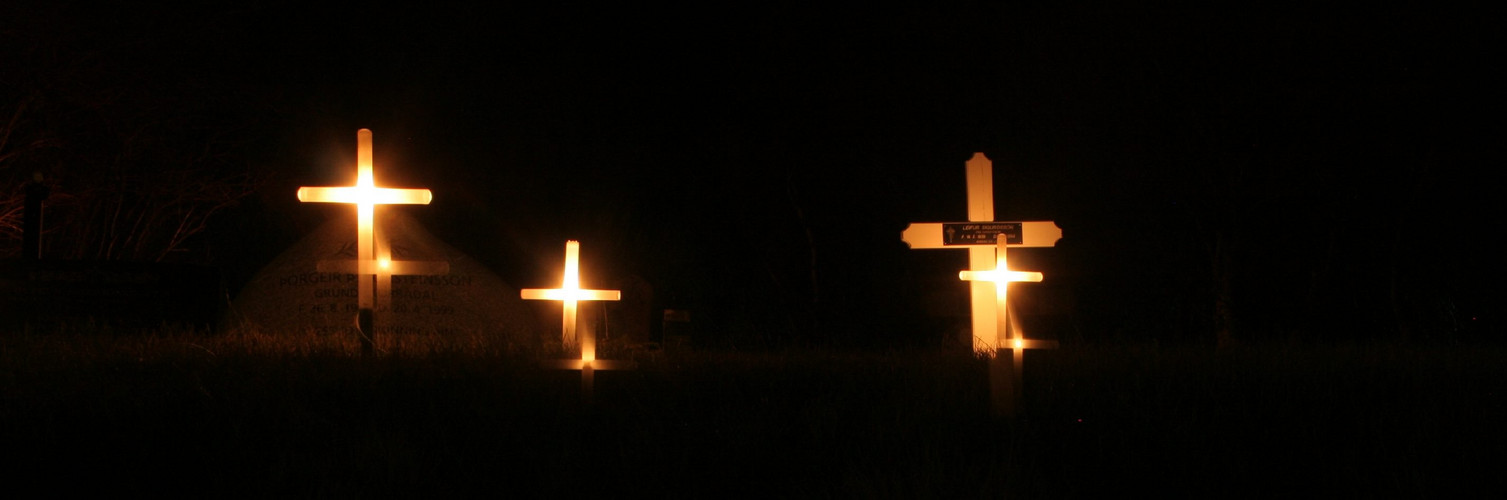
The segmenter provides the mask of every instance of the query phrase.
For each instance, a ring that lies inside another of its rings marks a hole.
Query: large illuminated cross
[[[392,268],[391,259],[379,260],[375,256],[374,214],[376,205],[399,204],[429,204],[433,194],[427,189],[409,189],[377,187],[374,179],[372,156],[372,132],[365,128],[358,130],[357,176],[355,185],[344,187],[300,187],[297,193],[300,202],[348,203],[357,205],[357,258],[355,269],[358,278],[358,304],[361,310],[358,321],[363,333],[368,339],[372,333],[372,310],[376,303],[375,282],[377,277],[384,274],[390,277],[391,272],[378,271]]]
[[[621,292],[617,290],[596,290],[579,288],[579,242],[569,239],[566,243],[564,271],[561,288],[552,289],[521,289],[520,294],[523,299],[538,300],[557,300],[563,303],[562,343],[567,346],[577,341],[577,323],[578,301],[617,301],[621,299]],[[546,363],[549,367],[577,370],[582,372],[583,399],[589,402],[592,394],[593,372],[599,369],[626,369],[634,367],[632,361],[612,361],[596,359],[595,338],[594,331],[589,328],[580,332],[579,339],[581,358],[577,360],[562,360]]]
[[[992,163],[983,153],[975,153],[966,164],[968,222],[942,223],[912,223],[902,232],[902,240],[913,249],[967,249],[969,253],[969,269],[976,272],[997,269],[997,261],[1005,246],[997,244],[997,236],[1005,234],[1008,247],[1053,247],[1061,236],[1061,229],[1052,221],[1001,222],[994,220],[994,209]],[[993,286],[987,281],[977,280],[970,283],[972,333],[974,349],[981,351],[990,351],[1002,345],[1004,330],[998,326],[1004,310]]]
[[[975,350],[990,353],[991,408],[998,414],[1013,417],[1020,405],[1024,350],[1032,348],[1056,348],[1056,341],[1026,340],[1017,321],[1011,321],[1008,302],[1008,284],[1012,282],[1040,282],[1042,273],[1012,271],[1007,264],[1007,247],[1052,247],[1061,238],[1061,230],[1053,221],[994,222],[992,164],[982,153],[975,153],[966,165],[969,223],[912,223],[902,232],[902,240],[914,249],[968,248],[970,255],[970,268],[959,273],[960,279],[970,282],[973,342]],[[1008,367],[997,353],[1007,349],[1012,351]]]

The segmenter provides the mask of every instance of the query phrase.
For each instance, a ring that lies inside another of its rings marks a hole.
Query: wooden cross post
[[[968,222],[946,223],[912,223],[902,232],[902,240],[913,249],[967,249],[970,255],[969,270],[980,271],[995,269],[997,256],[997,235],[1006,235],[1008,247],[1053,247],[1061,236],[1061,229],[1052,221],[994,222],[993,198],[992,162],[981,153],[975,153],[967,163]],[[973,281],[970,285],[973,344],[976,351],[990,351],[1001,344],[997,302],[994,288],[989,282]]]
[[[976,152],[965,165],[966,171],[968,218],[970,222],[994,221],[994,210],[992,168],[992,162],[980,152]],[[971,282],[970,288],[973,335],[976,348],[981,342],[998,346],[997,314],[998,310],[991,304],[990,287],[987,283]],[[988,269],[995,264],[995,249],[988,247],[969,247],[969,269],[976,270]]]
[[[520,294],[523,299],[536,300],[557,300],[562,302],[563,313],[562,334],[562,344],[567,347],[578,341],[577,322],[578,301],[616,301],[621,299],[621,292],[617,290],[603,290],[581,289],[579,283],[579,242],[569,239],[566,243],[566,252],[562,287],[554,289],[521,289]],[[596,345],[594,331],[587,329],[579,333],[580,360],[561,360],[544,363],[549,367],[582,371],[583,400],[589,404],[591,400],[594,369],[632,369],[632,361],[610,361],[596,359]]]
[[[1042,282],[1043,273],[1014,271],[1009,269],[1007,259],[1007,236],[1000,233],[997,237],[996,263],[992,271],[960,271],[959,278],[965,281],[993,283],[998,322],[997,327],[1004,342],[996,347],[995,353],[1005,350],[1012,351],[1009,371],[999,355],[991,356],[990,365],[991,398],[993,411],[997,414],[1010,417],[1015,416],[1021,403],[1024,351],[1033,348],[1053,349],[1059,345],[1057,341],[1030,340],[1024,338],[1024,333],[1018,322],[1009,316],[1008,297],[1008,284],[1014,282]]]
[[[1007,283],[1017,281],[1041,281],[1041,273],[1020,273],[1007,269],[1006,247],[1053,247],[1062,236],[1061,229],[1052,221],[994,222],[992,164],[982,153],[976,153],[966,164],[969,222],[947,223],[912,223],[902,232],[902,239],[913,249],[934,249],[967,248],[970,254],[969,270],[960,272],[960,278],[970,282],[973,342],[975,351],[989,353],[993,409],[996,414],[1014,416],[1019,403],[1024,348],[1054,348],[1057,342],[1025,340],[1017,321],[1010,321],[1007,297]],[[1007,369],[998,352],[1005,349],[1012,349],[1011,364],[1014,369]],[[1012,330],[1016,333],[1012,338],[1007,333]]]
[[[358,254],[355,269],[358,276],[358,304],[360,308],[357,323],[362,335],[363,353],[371,354],[375,337],[373,311],[376,301],[375,284],[378,274],[378,262],[375,258],[374,213],[376,205],[397,204],[429,204],[433,194],[427,189],[405,189],[377,187],[374,179],[372,159],[372,132],[368,129],[359,129],[358,133],[357,178],[354,186],[340,187],[301,187],[297,192],[300,202],[348,203],[357,205],[357,244]]]

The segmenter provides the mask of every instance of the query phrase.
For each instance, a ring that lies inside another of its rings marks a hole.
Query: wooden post
[[[1008,270],[1007,247],[1052,247],[1061,237],[1061,229],[1052,221],[1001,222],[994,220],[992,164],[982,153],[976,153],[966,164],[968,223],[912,223],[902,233],[902,240],[914,249],[968,248],[969,252],[969,270],[959,272],[960,279],[970,282],[972,337],[975,350],[989,355],[989,377],[991,389],[991,409],[996,415],[1013,416],[1019,411],[1023,369],[1023,351],[1030,348],[1055,348],[1056,341],[1026,340],[1017,322],[1009,315],[1008,286],[1010,282],[1043,280],[1041,273],[1026,273]],[[1007,363],[1003,350],[1011,350]]]
[[[968,218],[969,222],[987,222],[994,221],[994,208],[992,170],[992,163],[982,152],[976,152],[966,164]],[[996,309],[993,305],[992,288],[988,283],[972,282],[970,286],[972,329],[972,340],[976,350],[982,344],[997,345],[998,337]],[[969,247],[969,269],[979,270],[992,268],[995,260],[995,249],[991,247]]]
[[[40,260],[41,236],[43,226],[43,203],[49,195],[50,189],[43,182],[42,174],[38,172],[33,175],[33,180],[26,185],[25,190],[23,221],[23,235],[22,256],[23,260]]]

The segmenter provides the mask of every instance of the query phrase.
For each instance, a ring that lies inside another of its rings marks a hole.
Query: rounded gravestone
[[[535,345],[540,332],[535,313],[524,306],[518,290],[466,255],[427,232],[411,217],[394,210],[377,210],[376,221],[389,242],[393,261],[449,265],[446,272],[434,274],[393,275],[385,308],[380,301],[374,316],[377,336],[415,334],[496,334],[521,345]],[[253,277],[234,300],[227,320],[232,327],[251,328],[266,332],[333,334],[355,334],[358,309],[356,275],[351,272],[357,259],[355,217],[333,219],[286,250]]]

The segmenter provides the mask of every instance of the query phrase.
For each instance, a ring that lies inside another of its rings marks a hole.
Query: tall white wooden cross
[[[992,163],[981,153],[975,153],[966,165],[969,214],[969,223],[911,223],[902,234],[902,240],[914,249],[967,248],[970,253],[970,269],[958,273],[961,280],[970,281],[974,350],[991,353],[990,372],[993,411],[1008,416],[1014,416],[1019,405],[1024,350],[1032,348],[1056,348],[1056,341],[1025,340],[1022,330],[1009,318],[1008,283],[1021,281],[1038,282],[1043,279],[1041,273],[1012,271],[1007,264],[1007,247],[1052,247],[1061,238],[1061,230],[1053,221],[993,222]],[[1008,367],[996,354],[1007,349],[1013,351]]]
[[[579,288],[579,243],[574,240],[567,240],[562,287],[553,289],[521,289],[520,294],[523,299],[536,300],[559,300],[563,304],[562,343],[567,347],[578,340],[577,323],[578,301],[617,301],[621,299],[621,292],[617,290],[596,290]],[[631,361],[618,361],[600,360],[596,358],[595,332],[589,328],[579,333],[579,341],[581,356],[580,360],[558,360],[545,363],[547,367],[577,370],[582,372],[583,399],[589,403],[591,399],[594,370],[631,369],[635,364]]]
[[[370,129],[358,129],[357,177],[354,186],[338,187],[300,187],[297,193],[300,202],[348,203],[357,205],[357,259],[354,267],[358,278],[358,304],[360,308],[358,324],[363,334],[363,350],[370,353],[373,321],[373,309],[376,303],[376,282],[378,276],[385,274],[389,277],[393,273],[380,271],[385,261],[390,268],[391,260],[379,261],[375,255],[376,241],[374,227],[375,205],[398,204],[429,204],[433,194],[427,189],[406,189],[377,187],[374,179],[372,156],[372,134]]]
[[[1052,221],[996,222],[994,216],[992,162],[981,153],[975,153],[966,165],[967,183],[968,222],[944,223],[912,223],[902,232],[902,240],[913,249],[967,249],[969,253],[969,271],[987,271],[996,269],[999,250],[1006,247],[998,245],[997,236],[1005,235],[1007,247],[1053,247],[1061,237],[1061,229]],[[987,281],[977,280],[970,283],[972,327],[975,350],[986,351],[1002,347],[1004,331],[998,326],[1003,307],[995,294],[995,286]]]

